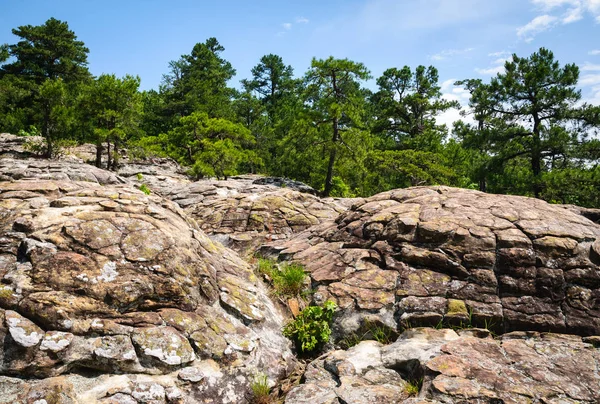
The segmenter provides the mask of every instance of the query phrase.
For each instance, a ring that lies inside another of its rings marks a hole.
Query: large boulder
[[[222,181],[212,180],[203,180],[174,189],[165,196],[177,203],[189,214],[197,220],[201,228],[214,239],[235,250],[242,253],[252,252],[258,246],[266,242],[283,239],[321,223],[335,218],[347,208],[342,201],[331,198],[321,199],[311,194],[298,191],[291,188],[257,184],[256,176],[243,176]]]
[[[161,197],[146,195],[132,186],[68,180],[33,179],[0,181],[0,339],[0,403],[17,402],[79,403],[112,402],[245,402],[255,376],[264,372],[272,384],[287,372],[292,359],[289,342],[281,334],[283,319],[248,265],[232,251],[209,239],[178,205]]]
[[[328,299],[335,300],[341,309],[335,322],[339,338],[357,331],[367,323],[377,323],[397,332],[407,327],[422,325],[479,325],[499,331],[532,330],[591,335],[600,334],[600,227],[588,219],[568,209],[531,198],[491,194],[447,187],[419,187],[381,193],[358,203],[334,220],[312,228],[287,241],[269,244],[262,251],[303,263],[310,273],[317,301]]]
[[[285,399],[285,404],[322,404],[329,403],[380,404],[407,403],[437,404],[446,403],[502,403],[509,404],[532,403],[596,403],[600,401],[600,373],[597,364],[600,359],[600,350],[577,336],[530,332],[518,332],[506,334],[496,340],[484,332],[441,330],[422,328],[405,331],[396,342],[385,346],[373,341],[364,341],[346,351],[332,351],[310,363],[304,374],[304,383],[292,389]]]

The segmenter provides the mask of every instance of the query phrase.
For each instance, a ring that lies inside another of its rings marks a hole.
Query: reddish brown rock
[[[0,402],[88,403],[129,399],[133,402],[181,402],[192,397],[212,397],[222,401],[243,402],[255,374],[264,373],[273,381],[284,375],[291,360],[290,342],[281,335],[283,320],[249,266],[232,251],[209,239],[192,219],[174,203],[160,197],[145,194],[130,186],[97,181],[39,180],[35,176],[46,177],[42,174],[29,172],[33,178],[0,182],[0,334],[3,344],[0,348]],[[177,371],[184,366],[195,369],[209,382],[196,386],[179,386]],[[81,378],[73,373],[97,372],[98,377]],[[77,166],[77,171],[86,172],[88,166]]]
[[[385,192],[359,202],[335,220],[310,229],[287,241],[272,242],[263,248],[263,252],[300,262],[306,267],[318,292],[317,298],[334,300],[345,310],[337,316],[339,337],[355,331],[360,317],[377,314],[381,322],[399,331],[405,326],[448,324],[464,324],[493,327],[496,331],[531,330],[561,332],[589,335],[600,334],[600,306],[596,303],[600,294],[600,226],[573,211],[532,198],[498,195],[445,187],[421,187]],[[453,313],[451,300],[465,308],[462,314]]]

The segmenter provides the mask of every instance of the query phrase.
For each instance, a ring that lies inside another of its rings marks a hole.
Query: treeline
[[[86,64],[89,51],[64,22],[52,18],[40,26],[22,26],[12,30],[20,41],[0,47],[0,131],[42,135],[46,141],[43,152],[50,157],[62,146],[74,142],[89,142],[97,145],[96,165],[116,169],[120,149],[171,156],[198,178],[212,176],[223,178],[238,173],[263,173],[301,180],[331,196],[365,196],[393,188],[438,184],[480,189],[484,191],[535,196],[554,202],[600,207],[600,143],[595,135],[600,122],[600,107],[581,102],[581,93],[577,88],[579,69],[575,64],[559,65],[551,51],[543,48],[526,58],[515,55],[505,64],[505,71],[488,81],[469,79],[457,82],[471,93],[469,119],[455,123],[453,129],[436,123],[436,117],[459,104],[443,99],[435,66],[389,68],[376,80],[377,90],[369,90],[364,84],[372,78],[366,65],[345,59],[313,59],[309,70],[299,77],[278,55],[264,55],[238,89],[228,86],[237,71],[222,56],[224,48],[214,37],[195,45],[190,53],[170,63],[158,91],[140,91],[138,76],[91,75]]]

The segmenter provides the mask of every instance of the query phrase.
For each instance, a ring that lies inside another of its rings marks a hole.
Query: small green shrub
[[[258,374],[255,378],[251,385],[252,393],[252,397],[251,402],[255,404],[267,404],[271,402],[270,395],[270,389],[268,385],[268,381],[267,376],[263,374]]]
[[[28,152],[32,153],[32,154],[40,156],[46,153],[47,147],[45,140],[41,138],[35,138],[31,137],[31,138],[26,139],[23,145],[23,149]],[[30,135],[20,135],[18,136],[26,136],[30,137]]]
[[[274,260],[266,258],[258,258],[257,261],[256,267],[259,274],[268,276],[268,277],[272,279],[273,277],[273,273],[276,269],[276,263]]]
[[[280,294],[287,296],[297,296],[302,292],[306,275],[304,268],[302,265],[294,263],[282,263],[279,271],[273,271],[273,276],[272,276],[275,289]]]
[[[23,129],[19,130],[17,134],[17,136],[26,137],[37,136],[41,136],[41,132],[35,126],[31,125],[27,131]]]
[[[143,192],[144,194],[149,195],[150,195],[151,191],[146,185],[147,184],[142,184],[139,188],[139,190]]]
[[[267,277],[272,283],[276,293],[280,295],[292,297],[300,295],[303,291],[304,286],[304,282],[306,278],[306,273],[302,265],[295,263],[283,263],[278,265],[273,259],[258,258],[256,268],[258,273]]]
[[[333,317],[334,312],[337,307],[335,303],[331,301],[327,301],[321,306],[310,306],[305,309],[292,321],[287,324],[283,330],[283,334],[294,342],[298,350],[302,352],[310,352],[315,350],[319,345],[328,341],[331,334],[330,324]]]
[[[143,177],[142,173],[137,173],[136,176],[138,181],[140,181],[144,178]]]
[[[421,378],[422,379],[414,380],[408,380],[406,385],[404,389],[408,396],[414,396],[418,395],[421,388],[422,387],[423,379]]]

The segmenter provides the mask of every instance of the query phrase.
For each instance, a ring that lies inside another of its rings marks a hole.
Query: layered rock
[[[355,331],[367,321],[383,324],[396,331],[415,325],[484,325],[500,332],[523,330],[562,332],[584,335],[600,334],[600,227],[586,218],[562,207],[531,198],[485,194],[480,192],[443,187],[421,187],[381,193],[358,203],[336,220],[310,229],[286,242],[272,244],[263,250],[305,265],[312,279],[316,300],[333,299],[342,310],[337,319],[339,337]]]
[[[459,332],[424,328],[407,330],[392,344],[385,346],[373,341],[364,341],[346,351],[331,351],[309,364],[304,375],[305,383],[294,388],[286,397],[285,404],[353,403],[360,404],[427,403],[431,404],[452,403],[499,403],[510,404],[533,403],[597,403],[600,399],[600,371],[599,367],[600,351],[591,344],[575,336],[529,332],[513,332],[495,340],[482,329]],[[420,385],[420,392],[412,391]]]
[[[288,341],[281,336],[282,318],[253,274],[251,268],[233,252],[210,240],[176,204],[125,185],[102,185],[97,183],[65,180],[32,179],[0,182],[0,337],[4,341],[0,353],[0,402],[123,402],[197,402],[209,399],[215,402],[243,402],[256,373],[266,373],[272,383],[284,374],[292,358]],[[86,165],[79,170],[96,170]]]
[[[313,195],[288,188],[282,188],[272,185],[254,184],[261,177],[255,176],[243,176],[222,181],[204,180],[174,189],[165,196],[177,203],[189,214],[197,220],[201,228],[214,239],[242,253],[251,251],[262,243],[274,240],[285,239],[296,233],[336,217],[347,208],[342,201],[331,198],[321,199]]]

